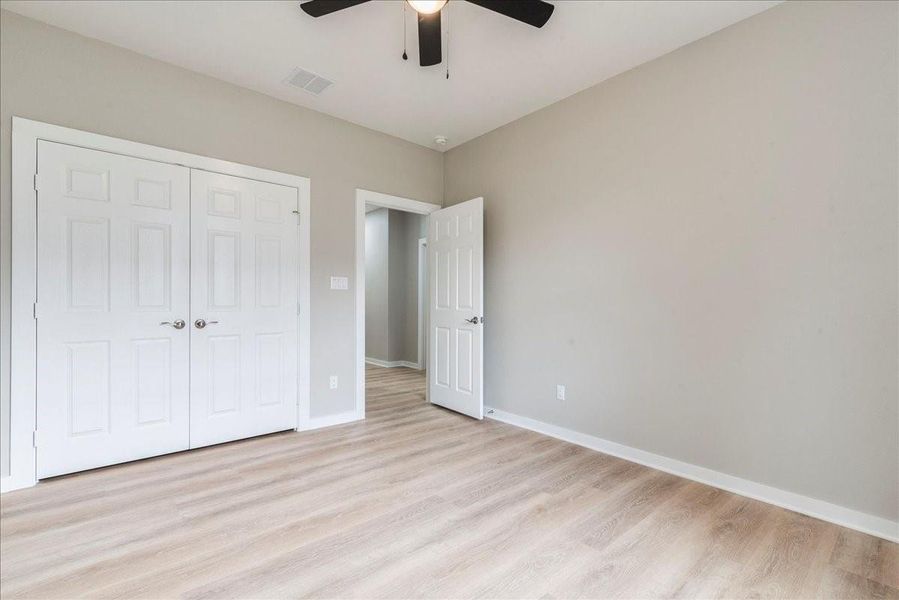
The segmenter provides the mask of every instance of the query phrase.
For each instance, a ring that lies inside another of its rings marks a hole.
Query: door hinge
[[[299,315],[301,314],[301,305],[299,304],[297,304],[297,309],[296,314]]]
[[[33,430],[33,446],[34,448],[38,448],[38,432],[37,430]]]
[[[36,321],[38,318],[38,305],[35,301],[35,303],[33,303],[33,317]]]
[[[33,187],[35,191],[39,191],[38,178],[38,174],[36,173],[34,174],[33,183]]]

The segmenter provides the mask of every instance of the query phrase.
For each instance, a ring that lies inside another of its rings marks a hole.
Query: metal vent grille
[[[307,91],[317,95],[321,94],[322,92],[333,84],[333,82],[324,78],[316,76],[313,80],[306,85],[304,89]]]
[[[314,95],[319,95],[325,90],[333,84],[333,82],[310,71],[300,68],[296,68],[284,82],[288,85],[302,89]]]

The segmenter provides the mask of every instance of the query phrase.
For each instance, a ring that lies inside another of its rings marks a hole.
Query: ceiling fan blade
[[[437,13],[425,15],[418,13],[418,20],[419,52],[421,66],[430,66],[439,64],[442,60],[441,17],[439,10]]]
[[[313,17],[319,17],[363,3],[370,1],[368,0],[309,0],[300,4],[300,7],[308,14]]]
[[[542,0],[466,0],[469,2],[538,28],[542,27],[548,21],[554,10],[554,5]]]

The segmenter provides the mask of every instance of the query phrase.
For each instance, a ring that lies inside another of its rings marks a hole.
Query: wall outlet
[[[566,400],[565,399],[566,389],[564,385],[557,385],[556,388],[556,394],[557,400],[562,401]]]
[[[348,278],[346,277],[330,276],[330,289],[335,290],[348,290]]]
[[[334,375],[331,375],[329,379],[329,383],[330,389],[334,390],[338,388],[338,376]]]

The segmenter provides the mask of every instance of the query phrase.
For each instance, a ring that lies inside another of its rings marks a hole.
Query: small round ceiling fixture
[[[417,12],[424,15],[430,15],[439,12],[447,2],[447,0],[407,0],[408,4]]]
[[[445,136],[439,135],[434,138],[435,145],[436,144],[439,146],[444,146],[446,145],[448,140]]]

